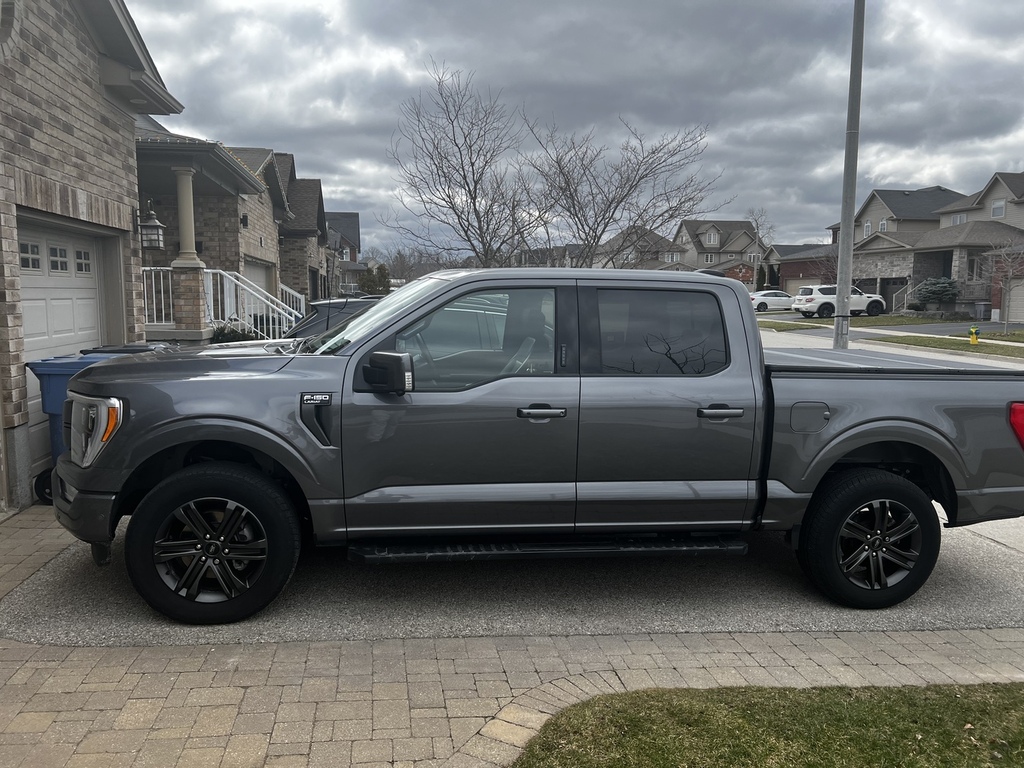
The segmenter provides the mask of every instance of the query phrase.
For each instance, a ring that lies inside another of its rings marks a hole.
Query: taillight
[[[1015,435],[1023,449],[1024,447],[1024,403],[1011,403],[1010,408],[1009,421]]]

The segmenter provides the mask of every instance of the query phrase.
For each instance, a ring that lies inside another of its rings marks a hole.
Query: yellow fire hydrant
[[[980,332],[979,328],[974,324],[969,330],[969,334],[970,344],[977,345],[979,340]]]

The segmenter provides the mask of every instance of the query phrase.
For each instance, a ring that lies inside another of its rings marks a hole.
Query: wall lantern
[[[144,214],[138,210],[134,210],[135,231],[140,235],[141,245],[144,250],[164,250],[164,231],[166,227],[158,220],[154,211],[152,200],[147,200],[147,209]]]

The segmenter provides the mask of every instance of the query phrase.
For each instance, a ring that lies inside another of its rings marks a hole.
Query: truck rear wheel
[[[829,304],[823,304],[817,311],[818,316],[822,318],[831,318],[834,314],[834,307]]]
[[[855,608],[882,608],[894,605],[913,595],[924,583],[934,568],[940,548],[940,530],[938,518],[930,499],[920,488],[902,477],[878,469],[857,469],[841,473],[830,479],[816,494],[801,533],[798,555],[801,566],[816,586],[832,601]]]
[[[175,620],[193,624],[229,623],[249,617],[267,606],[284,588],[296,567],[300,548],[300,534],[297,516],[290,500],[274,481],[254,469],[230,463],[212,462],[187,467],[162,481],[146,495],[131,517],[126,535],[125,556],[129,575],[137,591],[154,609]]]

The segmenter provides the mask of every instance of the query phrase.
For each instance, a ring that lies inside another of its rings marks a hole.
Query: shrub
[[[254,340],[259,337],[254,334],[229,325],[221,325],[216,327],[211,338],[211,344]]]
[[[914,292],[917,301],[927,303],[943,303],[955,301],[959,292],[957,281],[942,276],[941,278],[929,278],[923,281]]]

